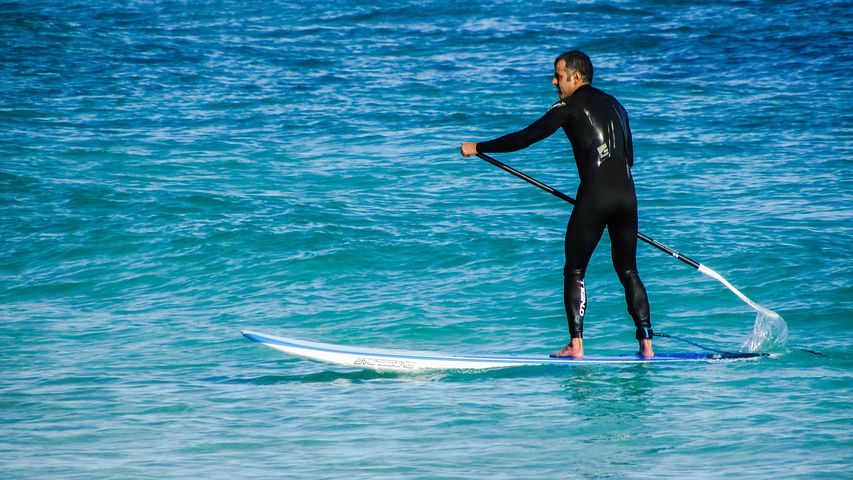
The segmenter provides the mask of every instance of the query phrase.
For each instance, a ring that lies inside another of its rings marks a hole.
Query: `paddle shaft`
[[[483,160],[523,180],[573,205],[576,203],[575,199],[511,167],[483,153],[477,153],[476,155]],[[647,236],[642,233],[638,232],[637,237],[641,240],[653,246],[677,259],[698,270],[702,264],[683,255],[671,248]]]

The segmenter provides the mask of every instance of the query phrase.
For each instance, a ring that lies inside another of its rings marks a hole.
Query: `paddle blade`
[[[709,267],[700,264],[697,271],[717,280],[757,312],[752,335],[742,346],[742,350],[753,352],[760,350],[764,352],[785,350],[787,341],[788,331],[787,324],[780,315],[755,303],[714,270]]]

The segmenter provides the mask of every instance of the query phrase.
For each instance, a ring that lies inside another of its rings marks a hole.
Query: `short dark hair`
[[[567,71],[571,74],[571,72],[576,71],[580,74],[584,82],[591,84],[593,79],[593,66],[589,57],[584,53],[578,50],[573,50],[561,54],[555,59],[554,63],[555,67],[561,60],[565,62]]]

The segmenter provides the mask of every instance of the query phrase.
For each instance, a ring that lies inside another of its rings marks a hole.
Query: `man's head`
[[[554,66],[554,76],[552,83],[557,89],[560,98],[563,99],[570,97],[580,86],[592,83],[593,75],[593,66],[588,56],[581,51],[573,50],[560,55],[555,59]]]

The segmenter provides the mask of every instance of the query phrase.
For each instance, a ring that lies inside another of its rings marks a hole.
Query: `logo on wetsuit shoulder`
[[[607,144],[603,144],[598,147],[597,148],[599,155],[599,159],[598,164],[600,165],[609,158],[610,154]]]

